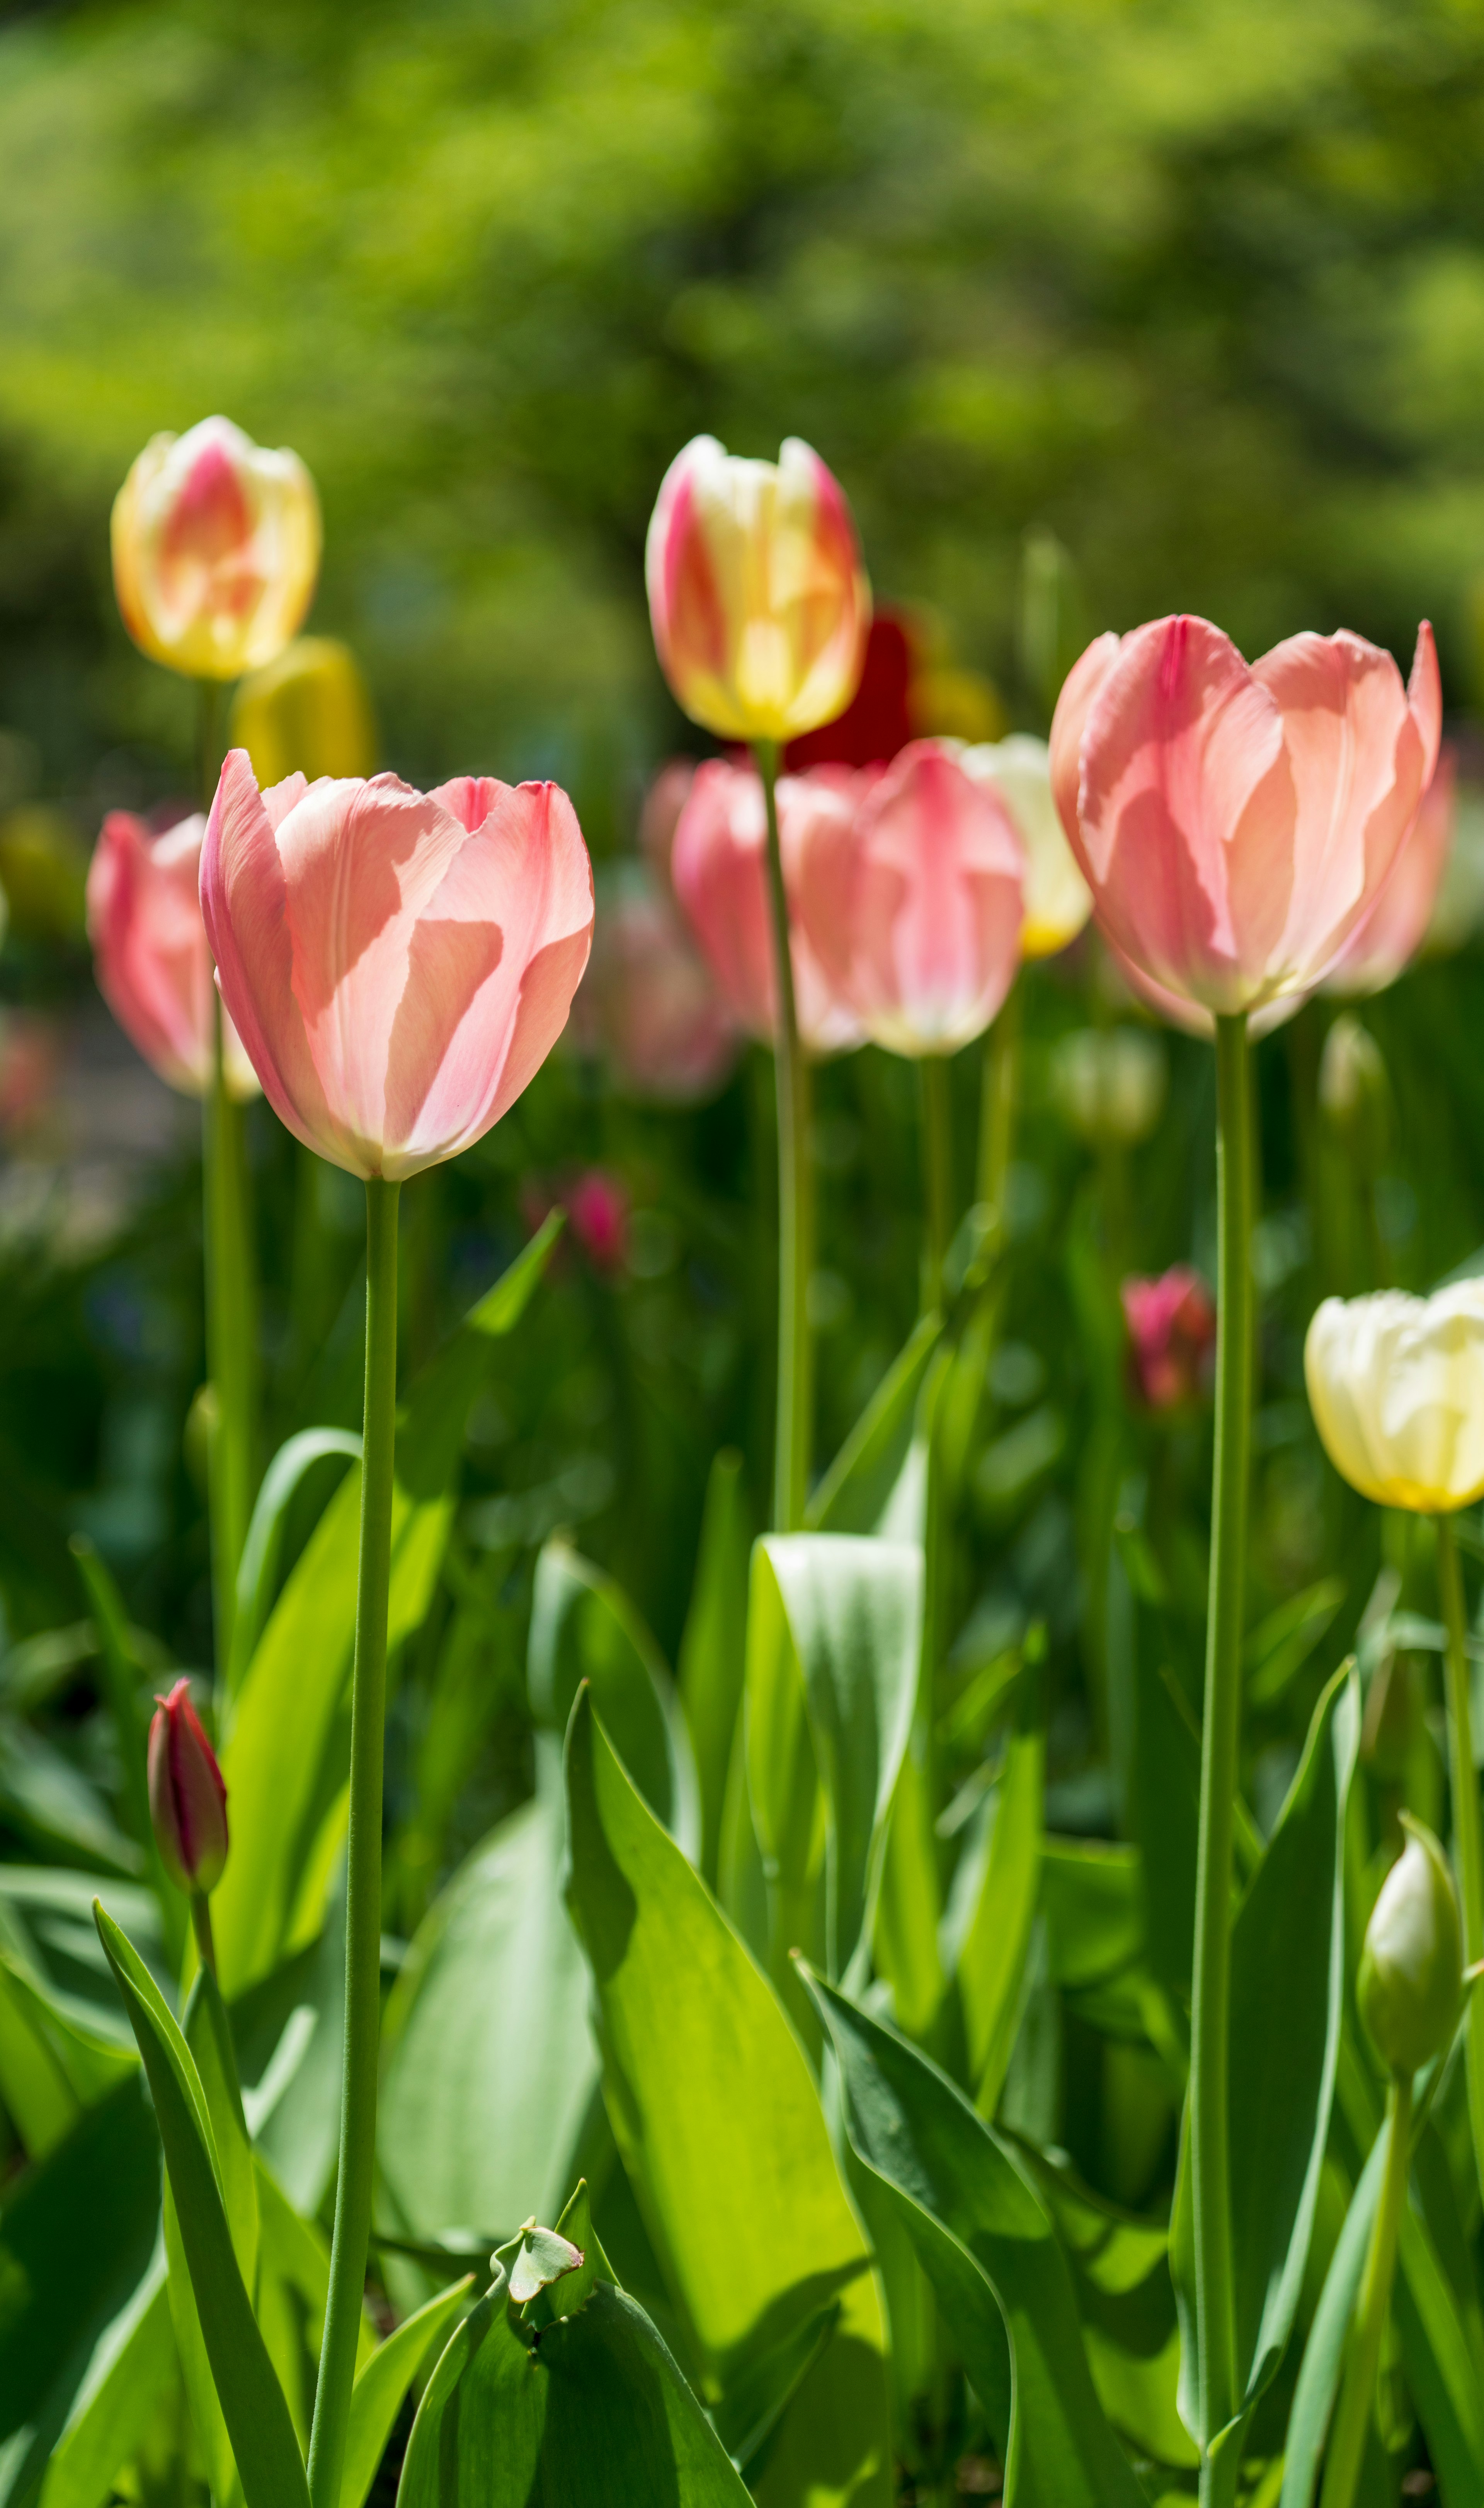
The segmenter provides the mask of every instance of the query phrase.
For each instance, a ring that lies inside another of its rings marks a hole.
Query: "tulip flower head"
[[[1022,958],[1032,959],[1057,954],[1081,933],[1092,911],[1092,896],[1064,832],[1051,786],[1049,746],[1029,735],[1014,734],[995,744],[977,744],[961,751],[959,762],[970,777],[993,788],[1003,801],[1019,832],[1025,851],[1025,915],[1020,943]]]
[[[1366,1930],[1357,1982],[1357,2004],[1367,2032],[1389,2071],[1408,2077],[1448,2047],[1457,2022],[1463,1991],[1463,1952],[1460,1914],[1453,1879],[1439,1843],[1430,1830],[1404,1812],[1400,1816],[1406,1838],[1402,1854],[1384,1880]]]
[[[634,1100],[680,1105],[704,1101],[721,1088],[737,1058],[739,1031],[673,902],[633,866],[638,877],[605,889],[596,926],[594,950],[576,1007],[584,1013],[584,1044],[604,1055],[617,1088]]]
[[[87,878],[88,926],[99,986],[116,1018],[141,1053],[172,1088],[200,1098],[209,1092],[213,1082],[216,1004],[212,965],[199,901],[199,867],[206,821],[196,813],[157,836],[133,814],[116,810],[105,820]],[[223,1049],[228,1088],[239,1099],[257,1094],[258,1080],[229,1016],[224,1013]]]
[[[1392,872],[1373,908],[1324,980],[1322,990],[1355,999],[1386,989],[1405,972],[1426,940],[1452,848],[1457,814],[1456,760],[1452,748],[1446,745]]]
[[[148,1737],[147,1769],[151,1819],[161,1859],[169,1877],[182,1891],[209,1893],[220,1879],[227,1859],[229,1840],[225,1785],[214,1753],[192,1705],[189,1680],[180,1678],[165,1698],[158,1699]]]
[[[783,741],[834,719],[851,701],[860,678],[871,597],[844,493],[816,453],[797,438],[784,441],[778,464],[733,457],[711,436],[701,436],[678,454],[662,482],[646,542],[646,580],[657,654],[677,701],[691,719],[725,739]]]
[[[354,655],[345,644],[331,638],[296,637],[275,659],[247,677],[235,691],[230,716],[230,745],[246,750],[261,789],[277,783],[297,770],[312,780],[322,776],[369,776],[377,763],[377,737],[369,693]]]
[[[1352,634],[1294,636],[1249,668],[1227,637],[1201,618],[1174,617],[1094,643],[1068,675],[1051,730],[1051,778],[1063,826],[1092,893],[1100,928],[1139,988],[1173,1017],[1201,1025],[1213,1014],[1253,1013],[1255,1025],[1273,1025],[1318,986],[1381,895],[1434,769],[1442,705],[1431,630],[1424,623],[1407,687],[1390,655]]]
[[[851,1007],[868,1035],[893,1052],[913,1057],[951,1053],[989,1027],[1004,999],[1019,964],[1025,849],[1009,813],[996,792],[973,780],[940,743],[917,742],[902,752],[884,774],[859,780],[851,806],[815,814],[802,833],[796,888],[796,917],[834,993]]]
[[[1310,1402],[1322,1443],[1337,1470],[1362,1494],[1380,1505],[1421,1512],[1452,1512],[1484,1494],[1484,1280],[1467,1279],[1422,1300],[1392,1289],[1349,1301],[1329,1298],[1316,1310],[1305,1341],[1305,1374]]]
[[[227,756],[205,833],[200,899],[223,995],[269,1099],[287,1126],[320,1156],[361,1177],[403,1180],[477,1142],[519,1096],[560,1036],[589,954],[593,923],[592,868],[570,801],[556,786],[462,777],[424,795],[391,776],[309,784],[299,774],[261,793],[244,752]]]
[[[297,454],[260,449],[230,421],[212,416],[180,436],[163,433],[153,438],[131,466],[112,511],[114,583],[124,622],[134,642],[151,657],[188,676],[227,681],[271,660],[298,631],[313,594],[320,557],[321,524],[313,482]]]
[[[1168,1082],[1168,1060],[1161,1040],[1143,1029],[1126,1025],[1104,1030],[1087,1028],[1071,1031],[1057,1042],[1051,1065],[1054,1095],[1072,1129],[1091,1147],[1110,1142],[1127,1148],[1139,1144],[1154,1130],[1164,1105]]]
[[[801,772],[815,765],[832,764],[858,768],[889,761],[913,737],[912,714],[914,658],[908,628],[900,617],[879,609],[872,614],[865,644],[859,682],[846,709],[827,723],[789,742],[782,761],[789,772]]]
[[[1206,1283],[1194,1270],[1181,1264],[1157,1278],[1129,1277],[1122,1284],[1121,1301],[1129,1336],[1130,1370],[1138,1396],[1149,1410],[1165,1412],[1183,1408],[1204,1397],[1209,1390],[1216,1335],[1216,1312]]]
[[[768,883],[766,808],[761,781],[753,768],[713,758],[698,768],[676,827],[670,864],[675,892],[730,1014],[744,1031],[771,1045],[776,1035],[778,1012]],[[778,780],[776,793],[785,889],[789,900],[792,964],[799,1033],[806,1050],[821,1056],[852,1048],[863,1042],[862,1024],[826,977],[797,908],[801,866],[821,823],[848,833],[855,805],[856,778],[847,769],[821,768]]]

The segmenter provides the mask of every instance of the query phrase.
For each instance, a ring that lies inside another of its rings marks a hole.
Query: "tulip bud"
[[[310,782],[322,777],[358,778],[370,776],[376,764],[376,730],[367,687],[349,646],[330,638],[305,637],[296,639],[282,653],[241,682],[233,703],[228,745],[246,750],[260,788],[267,790],[298,770]]]
[[[1177,1264],[1159,1278],[1129,1277],[1122,1282],[1121,1297],[1129,1338],[1130,1373],[1139,1397],[1150,1410],[1171,1412],[1200,1399],[1209,1389],[1216,1334],[1216,1312],[1204,1280],[1189,1267]]]
[[[1368,1924],[1357,1982],[1357,2001],[1362,2019],[1379,2055],[1393,2073],[1409,2076],[1447,2047],[1456,2025],[1462,1997],[1463,1962],[1459,1910],[1452,1876],[1438,1841],[1426,1826],[1402,1813],[1407,1844],[1384,1882]]]
[[[192,1704],[188,1679],[180,1678],[166,1697],[158,1700],[148,1741],[148,1784],[153,1828],[163,1863],[170,1879],[187,1893],[205,1893],[214,1888],[225,1866],[229,1842],[225,1786],[216,1759]]]
[[[662,483],[646,540],[646,577],[657,654],[678,702],[694,721],[727,739],[785,741],[835,719],[850,702],[859,682],[871,604],[851,518],[842,490],[818,455],[797,438],[784,441],[778,464],[731,457],[714,438],[703,435],[680,451]]]
[[[1375,1041],[1352,1013],[1337,1015],[1326,1037],[1320,1067],[1319,1099],[1321,1113],[1363,1175],[1375,1176],[1386,1154],[1390,1132],[1391,1093],[1385,1061]]]
[[[125,625],[142,651],[187,676],[227,681],[271,660],[296,633],[308,609],[317,577],[321,539],[318,502],[309,473],[291,450],[264,451],[226,419],[212,416],[179,437],[165,433],[154,437],[132,465],[113,507],[111,537],[116,594]]]
[[[1168,1059],[1160,1038],[1130,1025],[1105,1030],[1080,1029],[1067,1034],[1055,1047],[1052,1063],[1052,1088],[1061,1110],[1077,1136],[1093,1148],[1112,1143],[1129,1148],[1144,1140],[1154,1129],[1164,1106],[1168,1076]]]
[[[1422,1300],[1392,1290],[1349,1301],[1325,1299],[1312,1318],[1304,1345],[1305,1379],[1315,1421],[1331,1463],[1354,1488],[1376,1504],[1415,1512],[1451,1512],[1484,1495],[1484,1283],[1469,1277]]]

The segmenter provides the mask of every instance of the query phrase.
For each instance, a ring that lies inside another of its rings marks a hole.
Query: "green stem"
[[[813,1350],[808,1317],[811,1237],[809,1072],[799,1040],[786,900],[776,801],[777,744],[758,740],[753,755],[764,789],[768,837],[768,873],[778,1008],[775,1047],[778,1163],[778,1345],[774,1494],[774,1529],[784,1531],[798,1530],[803,1522],[812,1449],[813,1398]]]
[[[382,1773],[387,1619],[395,1444],[398,1184],[373,1178],[367,1182],[368,1260],[363,1466],[351,1730],[344,2044],[340,2151],[328,2299],[308,2460],[311,2508],[338,2508],[365,2279],[373,2193],[380,1995]]]
[[[190,1901],[191,1920],[198,1952],[202,1968],[214,1977],[216,1973],[216,1961],[208,1897],[203,1891],[196,1890],[191,1893]]]
[[[253,1418],[255,1405],[256,1301],[250,1248],[244,1107],[228,1091],[224,1067],[222,1006],[216,997],[213,1082],[203,1109],[208,1373],[215,1401],[208,1458],[217,1679],[225,1681],[231,1658],[237,1574],[255,1493]]]
[[[954,1213],[951,1064],[946,1056],[933,1054],[919,1060],[924,1214],[924,1236],[923,1273],[923,1305],[924,1313],[941,1308],[944,1263],[953,1235]]]
[[[1217,1109],[1218,1317],[1212,1539],[1201,1775],[1189,2104],[1197,2327],[1206,2427],[1218,2432],[1231,2419],[1238,2402],[1228,2137],[1230,1937],[1234,1823],[1238,1782],[1252,1345],[1250,1105],[1246,1016],[1242,1014],[1216,1019]],[[1202,2469],[1202,2501],[1215,2498],[1213,2467]]]
[[[1451,1516],[1436,1518],[1437,1572],[1446,1636],[1445,1676],[1454,1851],[1462,1902],[1466,1966],[1472,1967],[1484,1954],[1484,1835],[1481,1831],[1480,1791],[1472,1746],[1470,1683],[1464,1590]],[[1484,1997],[1477,1989],[1471,1994],[1466,2024],[1466,2052],[1468,2104],[1476,2169],[1484,2192]]]
[[[1385,2128],[1388,2138],[1384,2177],[1365,2268],[1357,2312],[1348,2347],[1343,2385],[1327,2453],[1321,2508],[1352,2508],[1358,2481],[1375,2392],[1403,2205],[1406,2200],[1412,2087],[1410,2077],[1397,2077],[1390,2084]]]
[[[986,1037],[983,1069],[979,1155],[976,1199],[998,1218],[1003,1218],[1006,1182],[1013,1154],[1022,1053],[1024,977],[1018,975]]]

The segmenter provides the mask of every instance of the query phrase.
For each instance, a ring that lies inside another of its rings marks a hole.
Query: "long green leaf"
[[[695,1579],[678,1656],[677,1684],[690,1734],[700,1789],[702,1834],[700,1867],[709,1886],[716,1886],[727,1778],[742,1695],[750,1535],[741,1455],[726,1449],[715,1457],[709,1473]]]
[[[241,1685],[221,1759],[233,1805],[234,1850],[213,1899],[213,1921],[223,1987],[233,1998],[319,1933],[344,1821],[348,1750],[347,1695],[353,1641],[359,1529],[360,1469],[349,1467],[274,1604]],[[398,1645],[421,1624],[436,1585],[453,1504],[452,1489],[467,1413],[492,1363],[499,1338],[514,1327],[536,1286],[560,1226],[555,1214],[420,1376],[399,1412],[387,1643]]]
[[[194,1981],[181,2031],[196,2066],[206,2109],[233,2248],[245,2292],[257,2293],[259,2228],[254,2160],[242,2109],[230,2025],[216,1981],[209,1972],[199,1971]],[[197,2303],[188,2253],[171,2189],[165,2186],[164,2233],[171,2317],[191,2412],[215,2501],[223,2508],[239,2492],[231,2436],[211,2367]]]
[[[992,2117],[997,2106],[1016,2037],[1038,1886],[1044,1785],[1044,1735],[1034,1723],[1017,1731],[1010,1742],[997,1791],[983,1876],[957,1970],[970,2082],[980,2113]]]
[[[940,1316],[923,1317],[878,1387],[807,1505],[806,1524],[814,1531],[868,1533],[876,1531],[899,1479],[913,1440],[919,1398],[930,1360],[943,1333]]]
[[[1331,2416],[1344,2365],[1347,2342],[1357,2300],[1384,2174],[1388,2126],[1377,2139],[1350,2203],[1308,2336],[1287,2422],[1283,2482],[1279,2508],[1311,2508]]]
[[[375,2352],[360,2371],[353,2386],[339,2508],[363,2508],[408,2388],[441,2346],[451,2325],[475,2287],[472,2274],[449,2286],[404,2321]]]
[[[289,1506],[310,1468],[331,1457],[360,1460],[362,1439],[354,1432],[334,1428],[308,1428],[290,1437],[273,1457],[261,1483],[238,1568],[228,1687],[235,1695],[246,1672],[270,1608]]]
[[[1138,2508],[1143,2496],[1099,2405],[1078,2326],[1071,2278],[1049,2214],[1011,2152],[926,2057],[817,1978],[807,1980],[834,2045],[844,2086],[847,2127],[852,2147],[887,2194],[916,2248],[1004,2455],[1004,2508]]]
[[[597,1986],[608,2113],[705,2396],[713,2403],[838,2296],[841,2321],[777,2429],[754,2488],[767,2508],[799,2498],[883,2508],[891,2495],[882,2315],[865,2245],[840,2178],[823,2113],[802,2050],[767,1979],[628,1778],[584,1692],[575,1709],[567,1746],[570,1852],[569,1899]]]
[[[171,2324],[164,2254],[161,2247],[142,2282],[97,2342],[42,2479],[37,2508],[98,2508],[145,2438],[157,2409],[176,2372],[176,2352]]]
[[[823,1785],[826,1810],[826,1946],[831,1974],[844,1974],[869,1936],[880,1879],[886,1826],[911,1727],[918,1678],[923,1602],[923,1554],[917,1545],[837,1533],[765,1536],[754,1554],[753,1592],[771,1575],[782,1606],[802,1678],[814,1761]]]
[[[1333,1676],[1315,1711],[1302,1759],[1270,1842],[1237,1915],[1232,1940],[1230,2021],[1230,2164],[1232,2214],[1241,2227],[1235,2249],[1235,2288],[1241,2421],[1272,2378],[1285,2345],[1301,2291],[1329,2124],[1343,2018],[1345,1941],[1343,1888],[1344,1819],[1359,1736],[1358,1685],[1351,1666]],[[1183,2333],[1181,2413],[1192,2435],[1210,2444],[1195,2338],[1193,2239],[1187,2141],[1182,2153],[1172,2229],[1171,2258]]]
[[[563,1736],[580,1683],[587,1679],[613,1740],[645,1798],[694,1861],[701,1850],[701,1810],[695,1768],[685,1720],[667,1668],[647,1628],[620,1585],[559,1537],[546,1543],[536,1564],[527,1656],[530,1708],[537,1726]]]
[[[234,2249],[224,2203],[222,2172],[208,2120],[206,2096],[189,2047],[142,1963],[118,1926],[99,1905],[94,1909],[98,1930],[137,2037],[155,2107],[203,2340],[248,2508],[305,2508],[308,2488],[289,2410],[255,2320]]]

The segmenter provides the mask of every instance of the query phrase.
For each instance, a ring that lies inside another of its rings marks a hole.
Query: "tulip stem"
[[[923,1311],[936,1311],[942,1305],[944,1265],[954,1229],[952,1106],[951,1063],[943,1054],[927,1054],[919,1060],[924,1209],[924,1241],[923,1274]]]
[[[364,2290],[373,2194],[380,2005],[382,1766],[391,1521],[394,1479],[397,1305],[398,1184],[375,1178],[367,1182],[368,1255],[363,1461],[351,1728],[344,2068],[339,2163],[328,2296],[308,2460],[311,2508],[338,2508]]]
[[[1359,2477],[1375,2392],[1408,2176],[1412,2092],[1411,2076],[1395,2076],[1390,2084],[1384,2130],[1388,2137],[1383,2183],[1368,2252],[1357,2311],[1349,2342],[1341,2394],[1327,2453],[1321,2508],[1352,2508]]]
[[[244,1107],[232,1096],[226,1083],[223,1044],[224,1015],[219,994],[214,1001],[214,1071],[203,1121],[208,1373],[215,1402],[208,1446],[216,1667],[219,1683],[227,1680],[232,1660],[237,1575],[254,1495],[253,1430],[256,1322],[253,1270],[250,1251]]]
[[[1015,1125],[1019,1095],[1023,1023],[1023,978],[1017,975],[986,1038],[983,1063],[977,1199],[998,1219],[1003,1219],[1007,1178],[1013,1154]]]
[[[1481,1830],[1480,1791],[1472,1746],[1470,1681],[1464,1589],[1451,1515],[1441,1514],[1435,1520],[1437,1575],[1447,1641],[1444,1658],[1454,1851],[1462,1902],[1466,1966],[1471,1966],[1484,1957],[1484,1834]],[[1466,2021],[1467,2093],[1476,2169],[1484,2192],[1484,1996],[1471,1995]]]
[[[204,1891],[193,1890],[190,1895],[190,1912],[198,1951],[202,1967],[214,1977],[216,1973],[216,1961],[208,1897]]]
[[[810,1179],[810,1076],[799,1039],[786,898],[776,798],[777,743],[758,740],[752,750],[764,792],[767,821],[768,877],[778,1011],[775,1050],[778,1164],[778,1346],[773,1519],[776,1531],[790,1531],[802,1527],[812,1451],[813,1352],[808,1311],[812,1229]]]
[[[1239,2402],[1228,2150],[1230,1942],[1234,1816],[1238,1784],[1252,1346],[1250,1088],[1246,1014],[1216,1018],[1218,1263],[1218,1321],[1212,1534],[1197,1866],[1189,2119],[1197,2330],[1206,2432],[1214,2435],[1230,2421]],[[1215,2498],[1221,2471],[1207,2458],[1202,2466],[1201,2500]]]

